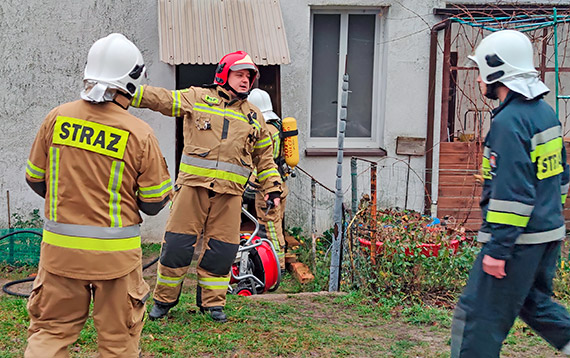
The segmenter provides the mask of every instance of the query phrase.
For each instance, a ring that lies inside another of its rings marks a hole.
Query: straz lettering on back
[[[53,143],[79,148],[115,158],[119,159],[123,158],[129,134],[129,132],[109,126],[93,122],[70,117],[58,116],[56,120],[53,136]]]

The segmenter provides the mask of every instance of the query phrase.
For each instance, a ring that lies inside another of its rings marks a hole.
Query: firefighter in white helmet
[[[34,141],[26,167],[26,179],[31,188],[45,199],[45,222],[38,273],[28,303],[30,322],[25,357],[68,357],[67,347],[76,341],[88,317],[91,301],[93,305],[93,320],[98,333],[99,357],[139,357],[139,342],[149,289],[142,276],[140,224],[142,220],[139,210],[149,215],[156,215],[170,200],[172,186],[170,177],[156,138],[150,126],[127,112],[133,94],[145,76],[145,67],[141,53],[134,44],[121,34],[114,33],[95,42],[90,49],[84,74],[84,89],[79,100],[55,107],[45,118]]]
[[[184,118],[184,146],[171,211],[163,241],[157,275],[157,283],[154,293],[154,305],[149,315],[151,319],[163,318],[177,303],[182,289],[182,283],[191,263],[197,241],[203,239],[197,267],[198,283],[196,300],[201,312],[208,313],[215,321],[224,322],[228,319],[223,311],[230,278],[230,269],[239,248],[239,234],[242,198],[244,187],[253,169],[257,168],[261,189],[266,198],[279,205],[281,192],[281,178],[273,160],[271,138],[261,112],[246,100],[259,70],[248,54],[240,50],[224,56],[218,65],[212,85],[204,87],[191,87],[180,90],[170,90],[149,86],[142,86],[132,100],[133,105],[158,111],[165,115]]]
[[[501,103],[492,113],[493,120],[485,141],[482,166],[483,190],[480,203],[484,220],[478,235],[478,241],[484,244],[473,266],[468,283],[455,309],[452,325],[451,357],[498,357],[504,340],[518,316],[548,342],[563,353],[570,354],[570,316],[564,307],[552,300],[552,280],[555,274],[562,241],[566,233],[563,209],[569,186],[569,172],[560,123],[554,111],[542,98],[549,90],[539,79],[533,63],[533,49],[530,40],[521,32],[503,29],[484,38],[471,58],[479,68],[478,80],[482,94],[491,99],[499,99]]]
[[[277,252],[281,271],[285,270],[285,248],[286,244],[283,231],[283,219],[285,211],[285,205],[288,188],[285,183],[286,173],[282,170],[285,166],[281,137],[282,129],[282,121],[273,110],[271,99],[268,93],[262,89],[254,88],[248,97],[248,101],[257,106],[262,113],[265,120],[268,125],[268,129],[270,133],[273,147],[273,157],[281,175],[283,192],[280,205],[277,208],[269,204],[264,200],[264,196],[259,191],[255,190],[255,205],[256,213],[260,226],[259,235],[267,238],[271,241]],[[249,186],[253,189],[257,188],[259,184],[256,179],[252,176],[249,181]]]

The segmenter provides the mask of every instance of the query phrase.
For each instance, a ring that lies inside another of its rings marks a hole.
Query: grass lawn
[[[391,357],[449,357],[449,337],[452,312],[450,310],[419,305],[406,305],[386,298],[374,304],[366,297],[356,292],[336,294],[303,291],[315,289],[310,285],[300,285],[290,274],[286,274],[280,288],[274,293],[245,297],[229,295],[226,310],[230,321],[220,324],[197,312],[195,305],[195,288],[196,276],[191,272],[186,280],[180,304],[171,310],[167,319],[160,321],[146,321],[141,338],[142,357],[181,357]],[[26,331],[28,324],[25,299],[0,294],[0,357],[22,357],[26,342]],[[521,322],[517,321],[503,348],[502,357],[561,357]],[[91,318],[77,341],[70,349],[70,357],[96,357],[96,334]],[[25,269],[20,271],[8,270],[0,271],[0,279],[9,280],[20,278],[30,270]],[[156,264],[145,270],[145,279],[154,287]],[[156,256],[157,247],[146,247],[145,257]]]

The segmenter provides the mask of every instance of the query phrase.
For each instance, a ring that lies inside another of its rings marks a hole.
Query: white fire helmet
[[[538,73],[534,66],[533,59],[533,47],[528,37],[519,31],[511,30],[502,30],[493,33],[484,38],[477,47],[474,55],[467,57],[476,63],[480,72],[481,78],[486,84],[490,84],[523,74],[531,74],[535,77]]]
[[[87,62],[84,73],[84,89],[81,94],[82,99],[94,102],[101,102],[113,100],[115,90],[118,90],[132,97],[144,78],[146,77],[146,70],[141,52],[134,44],[123,35],[118,33],[113,33],[96,41],[89,50]]]
[[[264,117],[266,122],[270,120],[280,119],[273,111],[273,108],[270,96],[267,92],[258,88],[254,88],[256,89],[252,89],[248,97],[248,101],[250,102],[260,109]]]

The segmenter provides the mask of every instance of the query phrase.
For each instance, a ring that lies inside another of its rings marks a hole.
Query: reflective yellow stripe
[[[141,237],[139,236],[121,239],[106,239],[90,238],[58,234],[43,230],[43,241],[48,244],[60,247],[94,251],[124,251],[141,248]]]
[[[276,231],[275,226],[273,221],[269,221],[268,220],[267,225],[269,228],[269,235],[273,244],[273,245],[277,252],[278,251],[279,251],[280,246]]]
[[[280,176],[279,172],[275,169],[269,169],[259,173],[258,178],[259,182],[263,181],[272,176],[276,176],[280,177]]]
[[[226,290],[228,287],[230,281],[230,277],[228,276],[229,277],[213,278],[199,278],[198,283],[200,287],[213,290],[220,289]]]
[[[536,149],[530,152],[532,162],[536,162],[537,158],[545,155],[545,154],[563,150],[562,149],[562,138],[558,137],[547,142],[539,145],[537,145]]]
[[[112,164],[111,171],[109,179],[108,187],[109,197],[109,213],[111,221],[111,227],[122,227],[121,210],[121,197],[120,190],[122,182],[122,178],[125,165],[124,162],[120,162],[114,161]]]
[[[260,129],[261,127],[258,121],[252,119],[254,123],[250,123],[247,117],[241,113],[228,109],[223,110],[199,103],[195,103],[193,110],[199,112],[212,114],[224,117],[228,117],[230,118],[237,119],[246,123],[250,124],[257,129]]]
[[[159,273],[157,273],[157,284],[166,286],[171,287],[177,287],[184,280],[184,276],[180,277],[171,277],[165,276]]]
[[[40,168],[36,166],[29,160],[27,160],[27,164],[26,171],[30,177],[38,179],[43,179],[45,176],[45,170]]]
[[[144,90],[144,86],[140,84],[137,93],[136,91],[131,102],[131,105],[138,108],[140,105],[141,104]]]
[[[565,204],[565,202],[567,198],[567,194],[562,194],[561,197],[561,203],[564,204]]]
[[[492,223],[510,225],[520,227],[526,227],[531,217],[518,215],[517,214],[500,212],[488,211],[486,218],[486,222]]]
[[[491,169],[489,159],[484,157],[483,156],[482,163],[482,167],[481,165],[482,171],[482,175],[484,179],[492,179],[490,172]]]
[[[199,103],[195,103],[194,106],[194,111],[198,111],[199,112],[213,114],[221,116],[225,116],[225,113],[223,109],[220,109],[216,107],[213,107]],[[244,116],[243,118],[239,118],[245,120],[246,120]]]
[[[279,157],[280,147],[280,140],[279,133],[275,133],[272,137],[273,141],[273,158],[276,159]]]
[[[180,171],[190,174],[211,178],[215,178],[222,179],[238,183],[244,186],[248,178],[237,174],[215,169],[208,169],[195,166],[187,164],[180,162]]]
[[[49,197],[50,201],[50,207],[49,220],[57,221],[58,190],[59,168],[59,164],[60,152],[59,148],[54,147],[50,147],[49,161],[50,163],[50,180],[49,185],[50,189],[50,193]]]
[[[271,139],[272,138],[267,137],[257,142],[256,143],[254,147],[254,148],[259,149],[257,148],[262,148],[270,146],[272,142]]]
[[[161,197],[166,193],[171,190],[172,190],[172,184],[170,179],[165,180],[165,181],[158,185],[147,187],[140,187],[139,190],[139,196],[144,198]]]

